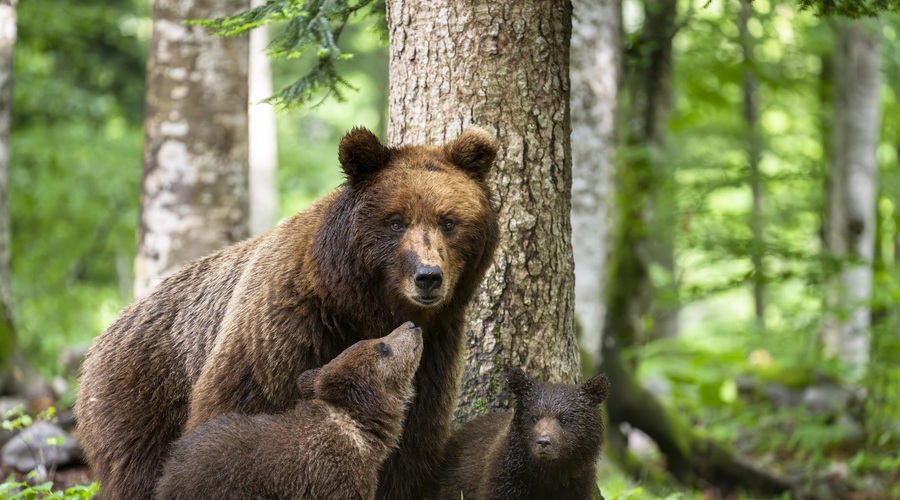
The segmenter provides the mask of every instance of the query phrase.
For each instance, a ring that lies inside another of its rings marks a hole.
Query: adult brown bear
[[[444,146],[384,147],[370,131],[356,127],[341,140],[338,156],[347,179],[341,188],[269,232],[190,263],[125,310],[91,348],[85,362],[75,409],[88,462],[102,482],[101,491],[110,499],[150,498],[172,441],[221,413],[279,413],[293,407],[301,395],[296,380],[307,369],[322,366],[357,340],[382,334],[409,320],[422,327],[425,346],[400,447],[387,459],[380,476],[378,498],[420,498],[436,489],[440,461],[458,391],[464,335],[464,312],[491,261],[497,242],[497,217],[485,179],[497,152],[497,141],[485,131],[471,128]]]
[[[235,499],[272,498],[278,499],[301,498],[328,500],[371,500],[376,495],[380,466],[398,443],[405,414],[405,406],[413,394],[412,384],[422,351],[422,330],[408,322],[385,337],[357,342],[323,367],[307,371],[301,376],[312,394],[290,410],[279,414],[242,415],[234,413],[219,416],[174,442],[156,489],[156,499],[161,500]]]

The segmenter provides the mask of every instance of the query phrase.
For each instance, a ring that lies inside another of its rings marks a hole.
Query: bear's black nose
[[[443,279],[443,274],[440,268],[436,266],[424,266],[416,271],[414,277],[414,281],[417,287],[427,292],[433,291],[441,286]]]
[[[549,436],[543,435],[539,437],[538,437],[536,441],[538,445],[542,448],[544,448],[549,447],[552,443],[552,442]]]

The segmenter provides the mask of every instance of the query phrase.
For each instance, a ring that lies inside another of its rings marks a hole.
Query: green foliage
[[[896,0],[799,0],[800,8],[814,10],[819,16],[833,16],[837,15],[853,18],[858,18],[866,16],[876,16],[885,12],[896,12],[900,11],[900,3]]]
[[[89,342],[130,299],[130,270],[134,252],[141,166],[142,118],[146,46],[150,26],[144,1],[114,0],[100,4],[63,0],[55,2],[20,2],[8,198],[11,227],[12,311],[21,347],[45,376],[60,373],[56,358],[65,345]]]
[[[34,484],[23,481],[17,481],[14,475],[10,475],[4,482],[0,483],[0,498],[7,500],[19,499],[24,500],[31,500],[37,498],[56,500],[73,500],[93,498],[99,492],[99,482],[94,482],[88,485],[77,485],[69,487],[62,491],[54,490],[54,483],[50,481],[44,481]],[[19,406],[8,411],[0,424],[0,428],[9,431],[20,431],[32,424],[35,420]],[[44,421],[55,422],[55,408],[51,407],[38,414],[35,418]],[[29,480],[34,480],[38,477],[33,472],[29,474]],[[51,442],[47,444],[59,445],[60,443]]]
[[[53,491],[53,482],[45,482],[32,486],[25,482],[17,482],[11,477],[5,482],[0,485],[0,498],[11,500],[30,500],[38,498],[50,500],[85,500],[93,498],[99,491],[99,482],[94,482],[88,485],[76,485],[68,488],[63,491]]]
[[[337,62],[351,59],[354,54],[345,52],[338,45],[343,31],[353,16],[359,17],[369,11],[377,20],[375,26],[382,34],[382,39],[386,41],[385,5],[383,1],[367,0],[272,0],[263,5],[232,16],[210,20],[198,20],[192,22],[205,26],[214,34],[225,36],[237,36],[257,27],[277,23],[281,24],[281,31],[270,42],[267,51],[271,57],[293,59],[312,53],[311,67],[307,73],[289,85],[285,86],[267,101],[284,108],[302,107],[316,101],[319,106],[330,96],[339,102],[345,102],[345,90],[354,89],[338,70]]]

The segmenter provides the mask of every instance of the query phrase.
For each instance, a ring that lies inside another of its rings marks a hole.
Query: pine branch
[[[268,45],[267,52],[270,57],[292,59],[300,57],[313,49],[319,62],[307,73],[266,100],[282,109],[288,109],[311,105],[316,108],[330,97],[344,103],[346,90],[357,90],[338,71],[336,62],[352,58],[352,54],[343,52],[338,45],[342,31],[353,15],[368,6],[369,10],[364,16],[376,15],[376,28],[380,31],[382,39],[386,39],[385,5],[383,0],[269,0],[266,4],[231,16],[209,20],[195,20],[188,23],[206,27],[213,34],[221,36],[239,36],[255,28],[277,22],[286,22],[283,28]]]

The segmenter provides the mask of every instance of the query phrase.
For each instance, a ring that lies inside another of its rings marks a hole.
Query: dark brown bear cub
[[[457,430],[448,444],[440,496],[441,500],[459,500],[461,493],[466,500],[577,500],[593,498],[595,490],[595,466],[602,442],[603,428],[597,405],[606,399],[609,388],[608,378],[602,373],[579,385],[539,383],[517,368],[508,371],[508,384],[517,401],[513,412],[498,412],[479,417]]]
[[[226,414],[204,424],[175,443],[156,491],[157,499],[251,498],[370,499],[375,497],[379,469],[391,450],[396,447],[401,433],[405,406],[413,393],[412,380],[421,357],[423,340],[421,330],[409,322],[383,338],[358,342],[317,371],[313,382],[314,399],[302,401],[293,409],[277,415],[262,414],[253,416]]]
[[[412,321],[423,330],[423,352],[402,440],[381,469],[378,498],[418,500],[437,491],[440,464],[458,394],[464,344],[465,311],[492,260],[498,237],[497,211],[492,205],[487,180],[499,144],[485,130],[469,129],[443,145],[384,146],[369,130],[356,128],[344,136],[337,155],[347,179],[339,189],[268,232],[188,264],[129,306],[92,346],[85,361],[76,403],[79,431],[87,460],[102,483],[101,494],[111,499],[150,499],[173,441],[222,414],[283,413],[305,397],[296,380],[305,370],[321,367],[355,342],[390,331],[403,321]]]

